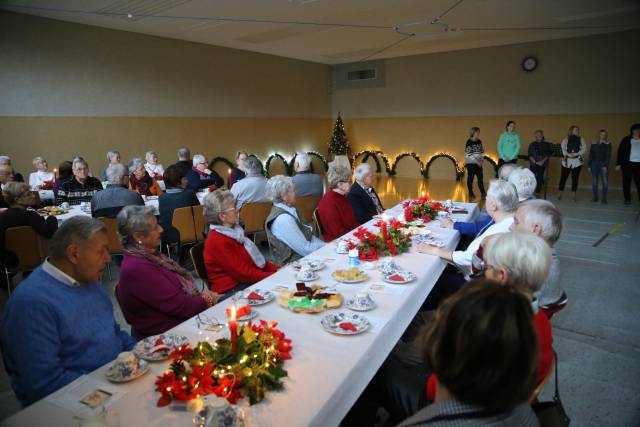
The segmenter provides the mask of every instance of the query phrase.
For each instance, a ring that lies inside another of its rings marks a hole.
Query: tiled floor
[[[564,215],[564,232],[557,246],[561,262],[561,278],[569,298],[569,305],[553,319],[554,345],[559,357],[559,369],[562,400],[575,426],[640,426],[640,312],[637,308],[640,304],[640,227],[639,221],[640,205],[623,206],[620,192],[611,191],[609,205],[591,203],[588,192],[580,192],[578,202],[551,200],[557,203]],[[380,177],[375,185],[384,205],[389,207],[401,200],[419,195],[424,191],[437,199],[465,200],[466,194],[464,183],[460,182]],[[14,413],[20,408],[11,390],[9,380],[3,369],[0,373],[0,420]],[[624,224],[622,229],[602,242],[597,248],[591,245],[617,222]],[[113,287],[117,280],[117,268],[111,280],[105,277],[104,285],[113,295]],[[553,378],[541,394],[542,399],[550,399],[553,391]],[[127,325],[114,298],[114,310],[116,318],[122,325]],[[7,292],[0,292],[0,305],[4,307]]]

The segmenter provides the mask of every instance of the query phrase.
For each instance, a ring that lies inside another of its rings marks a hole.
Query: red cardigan
[[[534,317],[534,324],[538,337],[540,357],[539,364],[539,368],[536,377],[536,384],[540,384],[542,382],[552,366],[553,360],[553,351],[552,344],[553,340],[552,335],[552,328],[549,320],[542,310],[539,310]],[[428,378],[427,389],[427,393],[428,397],[431,401],[435,401],[435,393],[437,376],[433,374]]]
[[[346,196],[341,195],[335,191],[329,190],[323,197],[319,203],[317,210],[323,230],[323,239],[327,242],[331,241],[347,233],[356,228],[360,225],[356,218],[350,203]]]
[[[262,269],[257,267],[242,244],[231,238],[223,235],[211,229],[206,240],[203,255],[208,278],[211,285],[211,290],[220,293],[224,293],[232,289],[239,284],[253,284],[269,276],[279,268],[273,264],[266,262]]]

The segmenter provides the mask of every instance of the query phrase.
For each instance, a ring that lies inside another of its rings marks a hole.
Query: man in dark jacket
[[[373,181],[373,173],[368,163],[362,163],[355,170],[356,183],[353,184],[347,196],[358,222],[362,224],[372,219],[374,215],[382,213],[384,209],[376,192],[372,187]]]
[[[640,123],[634,123],[630,130],[630,134],[622,139],[618,148],[616,166],[617,171],[622,170],[623,180],[623,192],[626,205],[631,204],[631,183],[632,177],[635,182],[639,198],[640,196]]]

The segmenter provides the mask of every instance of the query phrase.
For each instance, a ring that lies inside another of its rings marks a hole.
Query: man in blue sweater
[[[135,343],[129,334],[121,330],[114,318],[110,298],[100,282],[103,270],[110,261],[106,228],[100,221],[89,217],[77,216],[65,221],[51,239],[49,249],[50,257],[20,284],[8,302],[0,328],[0,336],[6,368],[10,376],[15,394],[24,407],[48,395],[83,375],[92,371],[116,358],[118,353],[131,349]]]

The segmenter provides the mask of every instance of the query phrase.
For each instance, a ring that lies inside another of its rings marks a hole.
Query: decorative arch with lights
[[[431,165],[436,159],[441,158],[446,158],[452,161],[454,165],[456,176],[456,180],[459,181],[463,178],[465,172],[464,165],[461,165],[459,161],[452,154],[444,152],[439,152],[430,156],[430,157],[425,166],[423,174],[425,178],[429,179],[429,169]]]
[[[209,163],[208,168],[212,170],[213,170],[215,164],[219,162],[224,163],[227,167],[231,169],[235,168],[235,165],[229,160],[223,157],[216,157]]]
[[[391,168],[391,172],[390,175],[396,175],[396,171],[398,162],[403,158],[407,157],[411,157],[417,161],[418,162],[421,174],[424,175],[425,173],[425,168],[424,164],[418,155],[414,152],[406,152],[398,155],[395,159]]]
[[[273,153],[266,159],[264,170],[265,168],[265,174],[267,177],[271,177],[270,176],[269,172],[271,164],[274,159],[278,159],[282,161],[285,167],[286,172],[290,177],[291,173],[292,163],[290,166],[290,164],[285,158],[285,157],[278,153]]]
[[[498,163],[492,158],[486,155],[485,154],[483,158],[492,165],[495,171],[495,176],[498,177]]]
[[[364,155],[362,162],[363,164],[367,161],[369,157],[373,157],[375,161],[376,165],[376,173],[381,173],[382,171],[379,159],[380,158],[383,160],[386,173],[392,175],[390,162],[388,158],[382,151],[378,150],[362,150],[354,155],[352,158],[352,162],[355,163],[355,162],[359,156]]]

